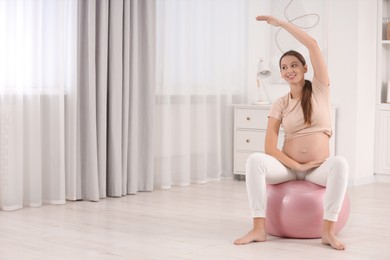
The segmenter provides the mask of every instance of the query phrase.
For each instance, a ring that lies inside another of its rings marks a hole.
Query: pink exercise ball
[[[322,236],[323,214],[323,199],[326,188],[307,181],[291,181],[274,185],[267,185],[267,203],[266,230],[268,234],[281,237],[298,238],[319,238]],[[338,219],[335,226],[335,233],[340,232],[347,222],[349,215],[350,207],[348,194],[346,194],[343,203]]]

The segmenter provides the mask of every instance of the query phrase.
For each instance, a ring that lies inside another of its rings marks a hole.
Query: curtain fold
[[[153,141],[155,72],[155,4],[153,0],[144,1],[130,0],[132,1],[115,0],[97,1],[78,1],[78,85],[72,92],[73,100],[67,108],[70,112],[68,142],[67,150],[72,159],[68,161],[67,182],[67,199],[83,199],[96,201],[107,196],[120,196],[153,189],[154,153]]]
[[[130,23],[139,25],[130,27],[130,55],[124,56],[130,59],[129,64],[130,86],[139,86],[137,87],[130,87],[130,96],[129,139],[128,172],[139,172],[139,175],[129,174],[128,185],[130,195],[137,190],[150,191],[154,189],[155,155],[155,133],[155,114],[155,95],[156,73],[156,0],[136,1],[125,1],[126,6],[130,4]]]

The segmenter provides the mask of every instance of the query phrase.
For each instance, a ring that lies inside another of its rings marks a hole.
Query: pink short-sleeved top
[[[280,120],[285,133],[284,141],[286,142],[294,138],[319,132],[322,132],[331,137],[332,133],[330,111],[330,95],[329,86],[321,85],[315,77],[312,82],[312,95],[311,99],[312,105],[312,112],[311,125],[306,125],[304,122],[304,117],[301,105],[301,101],[299,100],[292,99],[290,92],[287,94],[277,99],[273,104],[269,113],[269,117],[271,117]]]

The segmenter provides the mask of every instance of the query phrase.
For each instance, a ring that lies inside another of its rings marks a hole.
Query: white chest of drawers
[[[257,152],[264,152],[264,145],[268,118],[268,114],[270,107],[269,105],[234,105],[234,162],[233,164],[234,174],[238,174],[242,175],[245,174],[245,163],[250,154]],[[278,147],[281,147],[283,142],[283,134],[279,134]]]
[[[233,105],[234,109],[234,149],[233,164],[234,174],[239,175],[245,175],[245,167],[246,161],[250,154],[257,152],[264,152],[265,137],[266,133],[268,119],[268,115],[271,105]],[[330,145],[331,155],[334,155],[335,147],[335,129],[334,124],[336,111],[334,107],[331,114],[332,118],[333,135],[330,141]],[[278,145],[279,149],[282,149],[284,137],[283,129],[281,130],[278,139]]]

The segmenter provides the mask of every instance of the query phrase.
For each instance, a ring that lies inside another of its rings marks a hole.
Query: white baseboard
[[[377,182],[390,183],[390,175],[388,174],[375,174],[376,183]]]
[[[375,182],[390,183],[390,175],[388,174],[375,174],[375,175],[364,177],[357,178],[349,180],[349,186],[359,186],[373,183]]]
[[[374,175],[371,176],[363,177],[352,179],[349,180],[349,186],[359,186],[369,184],[376,182],[376,179]]]

